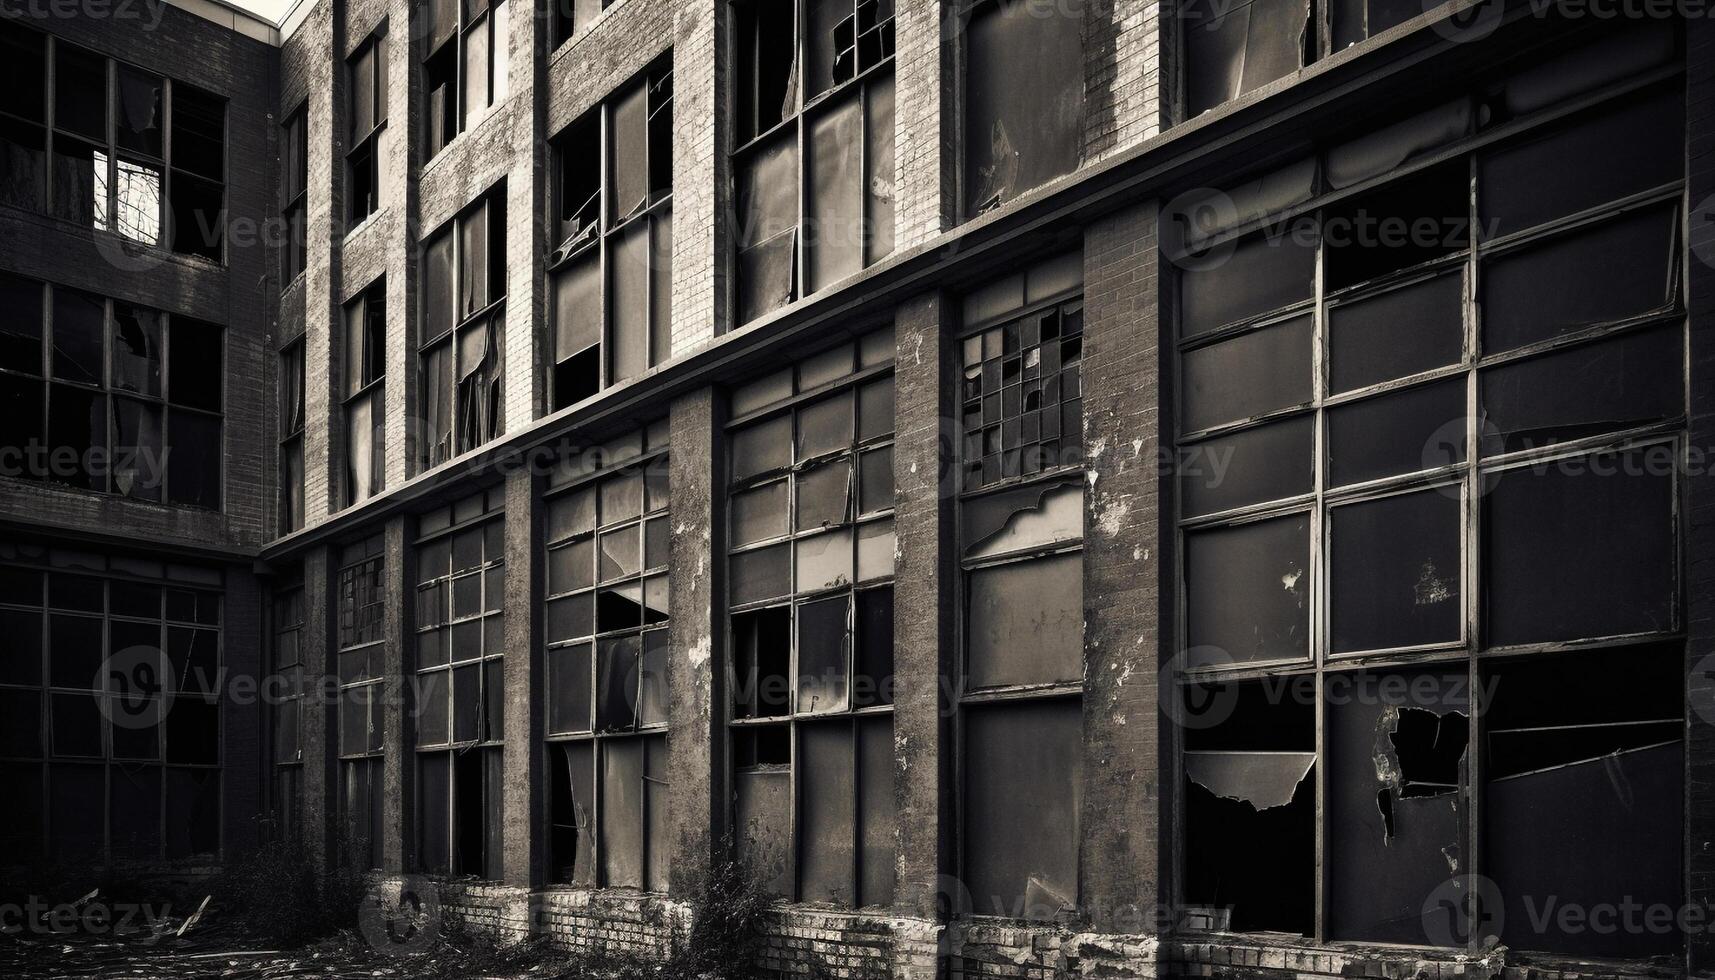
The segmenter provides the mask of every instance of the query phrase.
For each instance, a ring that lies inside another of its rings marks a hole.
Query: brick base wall
[[[555,947],[580,953],[664,960],[672,955],[675,937],[686,935],[690,920],[690,907],[658,896],[570,890],[540,892],[532,897],[532,923],[536,932],[546,935]]]

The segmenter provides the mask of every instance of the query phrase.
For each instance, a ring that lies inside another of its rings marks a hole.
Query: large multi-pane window
[[[25,27],[10,19],[0,26],[0,61],[5,62],[5,82],[0,91],[0,202],[47,213],[144,243],[221,262],[224,247],[225,99]]]
[[[503,490],[495,489],[418,517],[416,637],[414,670],[417,760],[416,820],[419,870],[499,879],[503,860],[501,810],[503,717],[504,589],[505,584]]]
[[[428,34],[422,50],[429,52],[423,64],[424,88],[427,94],[425,117],[425,157],[432,158],[457,135],[481,120],[490,108],[506,100],[508,88],[509,5],[505,0],[424,0]]]
[[[382,489],[385,459],[384,414],[386,314],[384,281],[377,281],[346,305],[344,312],[344,355],[342,359],[343,386],[341,391],[345,424],[346,456],[344,501],[347,506],[361,502]]]
[[[421,327],[419,348],[423,467],[433,467],[499,436],[503,426],[504,335],[506,279],[504,187],[490,192],[429,239],[425,252]]]
[[[291,578],[284,578],[275,588],[272,605],[272,638],[269,686],[265,702],[269,707],[272,737],[272,839],[286,841],[294,839],[300,831],[299,811],[303,779],[301,723],[305,682],[303,661],[304,591],[299,569]]]
[[[348,221],[355,226],[379,208],[380,182],[379,160],[381,135],[387,123],[387,34],[378,33],[363,42],[348,60],[349,83],[348,98],[349,148],[346,159]]]
[[[1084,4],[1046,4],[1024,0],[959,0],[964,31],[962,181],[963,214],[967,219],[1010,202],[1019,195],[1075,170],[1083,159],[1085,118],[1085,11],[1096,9]]]
[[[768,892],[788,899],[862,906],[890,903],[894,884],[893,718],[894,426],[893,335],[886,329],[818,354],[731,393],[728,592],[730,635],[729,717],[739,853]]]
[[[385,598],[383,540],[379,534],[343,549],[336,584],[337,636],[337,673],[339,684],[340,815],[344,849],[342,857],[361,867],[378,867],[381,836],[383,737],[383,654]]]
[[[964,806],[960,868],[973,914],[1049,920],[1078,905],[1084,611],[1082,546],[1085,483],[1080,442],[1083,422],[1078,374],[1081,354],[1081,256],[1076,253],[1036,265],[966,296],[962,316],[963,487],[956,506],[961,582],[960,748]]]
[[[547,720],[550,793],[550,869],[557,882],[596,887],[630,887],[665,892],[670,855],[667,785],[668,552],[671,534],[668,513],[667,426],[661,423],[564,462],[550,478],[546,542]]]
[[[1179,491],[1182,662],[1188,703],[1223,707],[1185,737],[1186,899],[1232,929],[1288,929],[1329,939],[1444,944],[1465,935],[1423,899],[1442,886],[1461,896],[1475,874],[1493,882],[1508,947],[1589,955],[1644,956],[1678,949],[1678,932],[1538,928],[1522,903],[1632,901],[1678,908],[1682,894],[1683,621],[1679,532],[1686,423],[1683,80],[1669,64],[1632,65],[1615,79],[1616,44],[1635,54],[1645,32],[1599,43],[1552,69],[1494,80],[1480,94],[1406,117],[1232,193],[1225,227],[1202,227],[1178,259]],[[1565,877],[1560,855],[1610,841],[1614,856]],[[1268,183],[1270,200],[1300,202],[1272,214],[1249,195]],[[1252,874],[1264,854],[1282,875]]]
[[[592,110],[554,140],[555,177],[549,267],[553,298],[552,404],[558,410],[592,395],[607,385],[635,377],[665,360],[671,354],[672,148],[672,79],[669,55],[613,98]]]
[[[8,639],[0,655],[0,773],[8,789],[8,817],[2,830],[11,854],[44,854],[56,861],[121,863],[217,857],[221,843],[221,574],[216,570],[139,558],[111,557],[12,543],[0,544],[0,628]]]
[[[859,271],[894,250],[894,28],[892,0],[795,0],[785,3],[738,0],[733,4],[736,117],[732,145],[736,200],[736,322],[747,322]]]
[[[306,222],[308,189],[307,140],[307,104],[300,107],[287,118],[281,133],[282,161],[281,165],[282,183],[281,190],[283,234],[287,237],[281,248],[281,284],[289,284],[305,271],[307,256]]]
[[[144,500],[218,508],[221,501],[223,363],[223,329],[215,325],[76,290],[0,273],[0,411],[0,445],[16,451],[8,475],[55,481]]]
[[[305,427],[305,339],[300,325],[279,353],[280,374],[279,382],[280,528],[287,533],[302,529],[305,519],[304,433]]]

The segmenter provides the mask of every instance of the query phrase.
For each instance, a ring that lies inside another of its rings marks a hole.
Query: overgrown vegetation
[[[717,862],[690,882],[692,921],[686,936],[675,938],[674,953],[663,980],[747,980],[756,974],[755,964],[762,945],[762,924],[772,900],[756,886],[755,877],[741,861],[730,859]],[[730,838],[723,843],[722,853],[736,853]]]

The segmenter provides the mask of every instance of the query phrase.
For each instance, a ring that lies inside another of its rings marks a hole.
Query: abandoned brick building
[[[0,26],[0,762],[0,851],[115,866],[208,870],[270,838],[433,890],[450,918],[593,950],[661,954],[704,868],[735,858],[778,903],[757,975],[1401,977],[1715,975],[1715,485],[1715,231],[1715,26],[1664,6],[1324,0],[305,0],[278,26],[210,0],[7,5]]]

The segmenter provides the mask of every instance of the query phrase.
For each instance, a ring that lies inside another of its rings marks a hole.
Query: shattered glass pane
[[[1016,0],[1004,0],[975,8],[966,27],[965,186],[969,189],[964,212],[972,217],[1077,168],[1082,158],[1084,112],[1083,73],[1064,70],[1066,66],[1084,64],[1083,8],[1041,8]]]
[[[1083,523],[1083,492],[1081,482],[1058,482],[988,494],[963,501],[961,535],[967,543],[962,551],[966,559],[992,558],[1012,553],[1034,550],[1081,539]]]
[[[1684,329],[1676,323],[1494,367],[1480,373],[1483,455],[1523,450],[1679,417],[1685,413],[1683,378]]]
[[[850,601],[847,595],[800,604],[796,611],[797,649],[797,712],[802,713],[820,713],[844,711],[849,706],[848,677],[851,641]]]
[[[787,533],[789,509],[787,505],[788,481],[781,480],[757,488],[732,494],[731,499],[732,524],[731,528],[732,546],[737,547],[774,537],[782,536]]]

